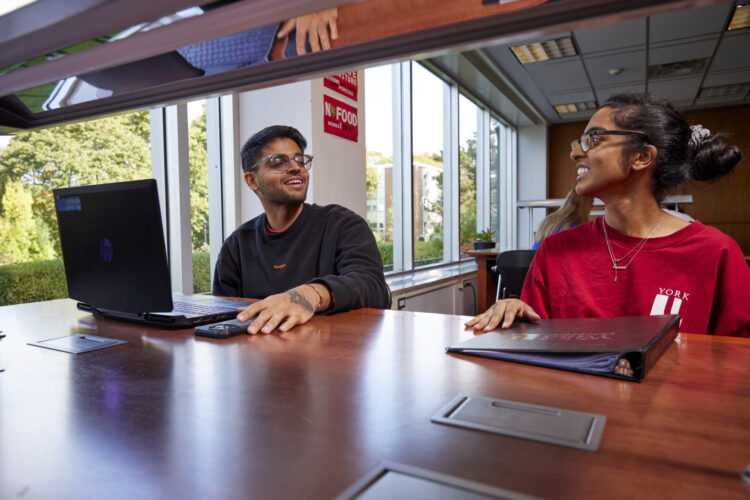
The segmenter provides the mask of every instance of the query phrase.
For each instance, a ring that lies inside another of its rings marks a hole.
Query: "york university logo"
[[[651,315],[678,314],[683,302],[689,300],[689,294],[683,291],[666,288],[659,288],[659,293],[655,297],[650,314]]]

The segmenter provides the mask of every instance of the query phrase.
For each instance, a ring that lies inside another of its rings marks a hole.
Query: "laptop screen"
[[[59,232],[69,295],[71,298],[98,308],[133,313],[172,310],[171,288],[156,181],[149,179],[116,183],[58,189],[54,190]]]

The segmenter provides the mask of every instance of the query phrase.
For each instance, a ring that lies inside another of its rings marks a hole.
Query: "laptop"
[[[142,180],[57,189],[53,190],[69,297],[79,301],[78,308],[100,317],[157,325],[163,328],[184,328],[236,318],[239,302],[202,295],[181,295],[172,293],[156,180]]]

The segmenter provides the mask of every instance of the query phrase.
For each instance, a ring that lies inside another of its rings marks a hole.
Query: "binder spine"
[[[658,336],[656,341],[647,349],[643,356],[642,372],[639,378],[643,378],[647,374],[663,353],[672,343],[678,334],[679,316],[677,316],[669,325],[666,331],[662,335]]]

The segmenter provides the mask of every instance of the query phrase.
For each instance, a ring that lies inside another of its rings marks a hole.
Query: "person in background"
[[[577,194],[600,198],[605,204],[604,216],[571,229],[550,235],[542,242],[528,273],[520,299],[501,300],[465,324],[476,330],[490,331],[500,325],[506,329],[517,318],[534,322],[542,318],[572,318],[670,314],[679,314],[681,318],[680,332],[750,336],[750,271],[738,244],[727,235],[698,221],[690,222],[667,213],[658,205],[668,192],[689,180],[707,181],[731,172],[741,159],[741,150],[724,143],[720,137],[699,125],[689,126],[684,117],[667,102],[647,94],[614,95],[593,115],[580,139],[573,142],[570,156],[577,168]]]
[[[270,126],[256,133],[242,146],[241,155],[244,181],[260,200],[266,212],[240,226],[225,240],[216,263],[212,291],[214,295],[263,299],[247,307],[241,308],[237,319],[244,322],[257,315],[248,328],[248,333],[269,333],[277,329],[283,332],[308,321],[317,313],[333,313],[361,307],[390,308],[390,291],[385,281],[382,261],[372,232],[364,218],[339,205],[320,206],[305,203],[313,157],[305,154],[306,140],[295,128],[286,126]]]
[[[576,193],[575,189],[571,189],[564,200],[562,205],[554,212],[548,215],[540,224],[535,234],[535,239],[532,249],[536,251],[544,238],[556,232],[580,225],[589,221],[589,216],[593,202],[593,198],[586,196],[581,196]]]

